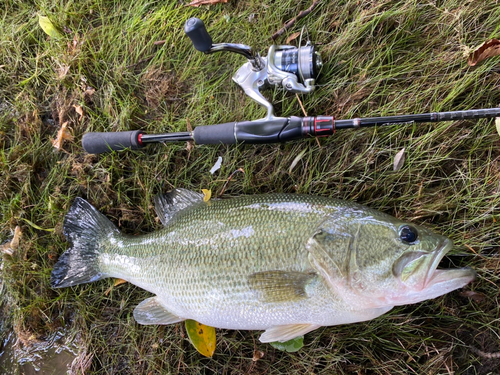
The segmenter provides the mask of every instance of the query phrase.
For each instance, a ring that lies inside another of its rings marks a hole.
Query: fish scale
[[[178,188],[167,195],[158,198],[156,208],[165,228],[145,235],[127,236],[120,234],[113,224],[83,199],[77,199],[65,219],[64,230],[72,246],[61,256],[52,273],[51,283],[55,287],[64,287],[108,277],[122,278],[156,295],[142,302],[134,311],[134,317],[142,324],[168,324],[190,318],[210,326],[233,329],[265,329],[260,341],[284,341],[321,326],[355,322],[375,318],[399,304],[411,303],[440,295],[464,285],[474,277],[471,270],[451,270],[449,278],[434,270],[436,257],[442,257],[451,247],[451,241],[422,227],[412,226],[419,236],[418,242],[408,244],[401,239],[400,228],[408,224],[391,216],[354,203],[324,197],[290,194],[248,196],[204,202],[201,194]],[[433,272],[437,274],[435,283],[424,285]],[[405,273],[404,283],[399,273]]]

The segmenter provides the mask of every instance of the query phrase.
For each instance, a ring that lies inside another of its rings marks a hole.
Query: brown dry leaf
[[[464,297],[469,298],[478,303],[482,302],[487,298],[485,294],[468,290],[470,291],[465,291],[459,292],[459,296],[460,295]]]
[[[265,353],[263,351],[255,350],[253,354],[252,362],[256,362],[260,359],[264,357]]]
[[[68,123],[67,121],[62,124],[62,125],[58,132],[56,139],[52,140],[53,145],[57,150],[61,150],[64,140],[67,140],[72,141],[74,138],[70,131],[68,127]]]
[[[288,44],[292,41],[296,39],[296,38],[300,36],[301,32],[294,32],[296,33],[292,33],[286,40],[286,44]]]
[[[2,245],[0,245],[1,252],[8,255],[12,256],[15,250],[18,248],[20,240],[22,234],[21,230],[19,226],[16,226],[14,230],[14,234],[12,239],[8,242]]]
[[[405,160],[405,148],[404,148],[398,152],[395,156],[393,165],[393,169],[394,171],[398,171],[403,167]]]
[[[74,107],[77,114],[81,116],[79,117],[78,121],[81,121],[82,120],[84,116],[84,112],[82,106],[78,105],[73,105],[73,107]]]
[[[468,66],[474,66],[486,59],[492,57],[500,55],[500,40],[496,39],[492,39],[485,42],[469,55],[468,62]]]
[[[229,1],[227,0],[195,0],[188,4],[187,5],[189,6],[198,7],[202,5],[212,5],[220,3],[226,3]]]
[[[104,292],[105,296],[109,296],[108,295],[114,287],[115,287],[122,284],[127,283],[127,281],[123,279],[115,279],[115,281],[113,285]]]
[[[87,86],[83,94],[83,96],[85,101],[88,102],[92,101],[92,97],[96,90],[93,88],[89,86],[88,88]]]
[[[63,64],[61,66],[60,64],[57,70],[57,76],[58,80],[63,80],[69,72],[70,66]]]

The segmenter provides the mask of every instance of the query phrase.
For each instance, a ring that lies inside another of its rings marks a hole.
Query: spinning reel
[[[302,47],[303,27],[299,41],[299,47],[287,45],[273,45],[269,48],[267,57],[262,57],[249,46],[243,44],[223,43],[213,44],[211,37],[208,33],[202,20],[195,18],[190,18],[185,25],[185,33],[191,40],[196,50],[208,54],[225,51],[238,53],[246,57],[248,61],[240,67],[232,78],[243,90],[248,96],[267,109],[267,120],[274,118],[274,110],[272,104],[261,94],[260,90],[273,86],[282,87],[286,90],[295,93],[311,93],[315,88],[315,82],[322,65],[321,56],[309,40]]]

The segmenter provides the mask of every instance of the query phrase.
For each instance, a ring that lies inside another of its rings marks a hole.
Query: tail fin
[[[63,253],[54,267],[51,274],[51,286],[55,288],[67,287],[84,283],[92,282],[107,276],[100,271],[98,259],[99,251],[103,244],[103,241],[112,236],[120,234],[119,230],[103,215],[84,199],[80,198],[76,198],[65,218],[63,227],[65,236],[72,245],[65,253]]]

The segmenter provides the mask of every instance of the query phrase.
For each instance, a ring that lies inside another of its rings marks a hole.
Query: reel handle
[[[201,52],[207,52],[211,49],[213,44],[211,36],[209,35],[203,22],[201,19],[193,17],[189,19],[185,24],[184,30],[186,34],[190,39],[195,49]]]

